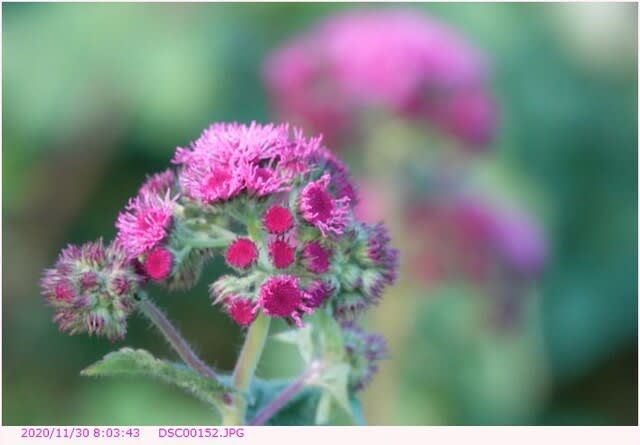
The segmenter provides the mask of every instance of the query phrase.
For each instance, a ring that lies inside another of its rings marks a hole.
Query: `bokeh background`
[[[489,82],[501,114],[496,138],[478,165],[495,188],[517,196],[542,225],[547,242],[546,268],[527,297],[525,315],[516,331],[486,334],[476,322],[479,298],[455,285],[434,290],[407,285],[407,261],[402,262],[401,283],[367,319],[367,325],[388,335],[392,354],[363,396],[365,418],[373,424],[638,424],[637,245],[637,4],[433,4],[406,6],[418,14],[428,14],[451,26],[489,57],[491,69]],[[126,345],[143,347],[162,357],[172,354],[141,318],[132,317],[127,339],[114,345],[103,339],[59,334],[39,294],[38,278],[64,245],[114,235],[115,216],[148,174],[165,168],[176,146],[189,144],[212,121],[266,122],[274,119],[261,75],[265,58],[274,48],[338,10],[381,8],[385,5],[297,4],[3,4],[3,184],[3,333],[3,424],[208,424],[207,408],[176,390],[152,381],[110,379],[99,381],[79,377],[80,370],[114,348]],[[241,344],[241,331],[207,299],[205,281],[188,293],[169,295],[158,288],[157,299],[205,359],[220,369],[231,369]],[[270,343],[259,374],[269,376],[295,374],[291,351]],[[356,172],[367,172],[358,162],[365,157],[349,155],[348,161]],[[217,275],[223,266],[216,260],[208,266],[205,277]],[[397,227],[398,214],[382,215]],[[423,162],[418,151],[413,164]]]

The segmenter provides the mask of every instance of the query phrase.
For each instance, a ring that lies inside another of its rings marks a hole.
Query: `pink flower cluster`
[[[453,30],[434,19],[408,10],[390,10],[348,11],[331,17],[273,53],[267,60],[264,74],[265,82],[277,112],[286,119],[291,119],[322,133],[331,141],[353,134],[364,109],[377,108],[434,126],[470,147],[483,147],[493,138],[498,114],[485,82],[485,62],[480,54]]]
[[[352,212],[357,199],[347,168],[322,145],[320,138],[304,139],[301,130],[284,125],[254,124],[213,124],[188,148],[178,148],[173,159],[178,168],[150,176],[118,216],[115,224],[118,231],[114,244],[105,250],[101,244],[65,250],[55,268],[46,272],[42,283],[45,297],[58,311],[57,320],[63,330],[104,333],[111,338],[123,336],[127,312],[133,305],[135,292],[150,281],[161,283],[173,290],[191,287],[199,279],[204,262],[216,252],[223,254],[231,272],[215,280],[210,287],[213,302],[223,304],[226,312],[241,326],[249,326],[260,312],[301,326],[303,316],[325,305],[339,318],[355,317],[363,309],[378,301],[384,287],[395,282],[397,252],[388,245],[389,240],[382,226],[366,226],[356,222]]]
[[[263,230],[255,240],[245,237],[238,237],[231,242],[224,252],[227,264],[241,276],[223,275],[210,286],[213,302],[223,302],[229,315],[242,327],[250,324],[259,309],[269,316],[284,318],[300,326],[302,322],[301,316],[314,310],[329,300],[335,316],[340,319],[356,318],[363,310],[379,301],[383,289],[396,281],[397,251],[389,247],[387,232],[381,224],[368,226],[355,222],[351,212],[345,215],[340,231],[328,232],[312,218],[308,217],[309,208],[315,208],[313,200],[307,202],[302,198],[294,202],[298,208],[297,212],[281,205],[273,205],[267,208],[261,218]],[[269,277],[256,287],[250,277],[265,272]],[[314,212],[315,217],[324,210],[326,203],[320,203]],[[260,264],[261,251],[268,260],[268,264]],[[308,184],[299,193],[304,198]],[[338,263],[336,255],[343,259]],[[323,174],[324,182],[329,177]],[[343,202],[347,202],[348,198],[342,197]],[[317,181],[308,183],[314,185]]]

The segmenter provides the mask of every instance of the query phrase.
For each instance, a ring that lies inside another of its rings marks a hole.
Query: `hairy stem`
[[[217,376],[215,372],[204,363],[195,353],[188,344],[182,337],[179,332],[171,323],[158,307],[153,304],[146,296],[140,298],[139,309],[163,335],[187,366],[206,378],[217,380]]]
[[[266,342],[270,324],[270,318],[264,314],[260,313],[249,329],[233,373],[233,385],[241,394],[245,394],[248,390]],[[226,425],[239,425],[244,422],[246,407],[246,402],[243,395],[233,395],[232,407],[227,411],[223,417],[223,423]]]
[[[294,397],[311,381],[316,378],[321,369],[319,362],[312,362],[305,372],[277,395],[271,402],[262,409],[250,423],[253,426],[263,425],[272,417]]]

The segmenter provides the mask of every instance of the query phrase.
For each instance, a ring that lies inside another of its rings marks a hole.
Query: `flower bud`
[[[363,298],[362,294],[354,292],[349,293],[342,293],[335,297],[333,303],[333,309],[334,317],[338,320],[352,320],[358,318],[364,311],[368,305],[367,301]]]
[[[165,282],[170,290],[186,290],[191,288],[198,282],[205,264],[213,257],[213,252],[209,249],[191,249],[187,255],[181,258],[175,257],[176,263],[170,275],[166,278]]]
[[[387,357],[387,348],[383,337],[378,334],[368,334],[354,322],[350,321],[341,323],[344,344],[348,362],[351,367],[349,375],[349,389],[352,391],[359,391],[365,388],[378,370],[378,362],[382,359]]]
[[[225,260],[229,266],[240,270],[247,269],[253,265],[257,259],[258,255],[257,247],[254,242],[247,238],[237,238],[229,245],[225,253]]]
[[[342,268],[339,275],[341,284],[344,290],[348,291],[352,291],[356,290],[360,288],[362,284],[362,271],[357,265],[353,264],[348,264]]]

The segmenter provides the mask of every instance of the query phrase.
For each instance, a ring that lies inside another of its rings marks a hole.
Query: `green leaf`
[[[273,338],[282,342],[292,344],[296,346],[305,364],[308,365],[313,359],[316,350],[312,337],[312,327],[310,323],[306,323],[304,327],[282,332],[274,336]]]
[[[319,388],[307,387],[295,396],[272,417],[265,425],[296,426],[306,426],[315,425],[315,418],[317,405],[321,395],[321,391]],[[284,389],[292,383],[292,380],[275,380],[269,381],[255,378],[252,383],[250,401],[247,407],[247,419],[253,419],[259,411],[270,402]]]
[[[318,378],[310,383],[310,385],[319,387],[324,390],[323,398],[318,409],[317,417],[318,423],[324,423],[328,420],[330,412],[330,406],[328,402],[324,400],[327,393],[332,398],[355,423],[355,420],[352,411],[352,407],[349,398],[347,386],[350,369],[349,365],[345,363],[341,363],[327,367]]]
[[[123,348],[118,351],[112,352],[106,355],[99,361],[81,371],[81,375],[94,377],[107,376],[137,376],[150,377],[179,387],[219,411],[223,406],[223,395],[234,390],[220,381],[208,379],[181,364],[177,364],[155,358],[150,352],[141,349]]]

